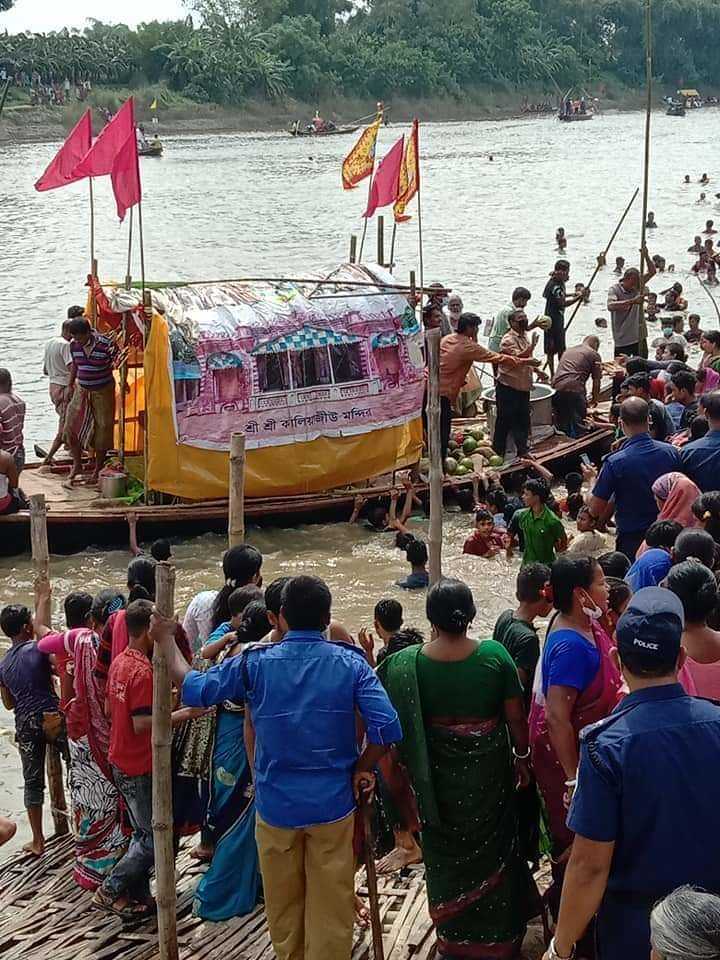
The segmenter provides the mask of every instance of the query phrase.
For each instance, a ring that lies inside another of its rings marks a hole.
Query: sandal
[[[93,908],[102,910],[111,914],[125,921],[136,922],[140,922],[148,918],[151,912],[147,904],[134,901],[129,902],[125,907],[117,907],[117,900],[112,898],[109,894],[100,888],[98,888],[91,902]]]

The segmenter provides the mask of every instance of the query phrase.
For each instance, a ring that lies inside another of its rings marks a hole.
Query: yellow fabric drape
[[[420,459],[422,446],[422,424],[419,418],[406,424],[348,437],[334,438],[321,437],[311,441],[247,450],[245,490],[247,497],[288,496],[320,491],[364,480],[378,474],[410,465]],[[167,320],[155,314],[144,356],[145,380],[150,401],[148,422],[149,444],[148,487],[194,501],[228,496],[229,452],[212,451],[177,443],[173,416],[174,392],[168,363],[169,345]]]

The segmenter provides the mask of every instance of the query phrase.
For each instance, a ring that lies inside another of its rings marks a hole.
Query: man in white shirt
[[[70,399],[70,385],[72,366],[72,359],[70,345],[71,336],[68,330],[69,321],[84,314],[83,308],[78,305],[68,308],[68,318],[63,325],[61,336],[51,338],[46,345],[44,357],[43,374],[49,378],[49,395],[58,416],[58,431],[44,461],[45,466],[52,466],[56,454],[62,445],[67,407]]]

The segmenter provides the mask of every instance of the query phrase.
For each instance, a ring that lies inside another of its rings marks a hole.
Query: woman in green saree
[[[476,958],[480,960],[508,960],[519,956],[527,921],[533,913],[531,876],[519,848],[515,786],[529,783],[528,736],[520,682],[512,659],[503,646],[490,640],[479,643],[467,636],[467,630],[476,613],[471,590],[459,580],[443,580],[428,592],[426,610],[432,629],[432,641],[390,655],[377,671],[401,719],[404,737],[398,747],[399,757],[409,774],[418,802],[430,913],[437,929],[439,957],[448,958]]]

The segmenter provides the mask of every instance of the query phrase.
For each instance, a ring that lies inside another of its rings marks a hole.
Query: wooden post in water
[[[236,432],[232,434],[231,439],[229,476],[228,544],[229,548],[245,543],[244,497],[245,471],[245,437],[243,433]]]
[[[416,274],[414,270],[410,272],[410,293],[412,301],[413,310],[417,309],[416,308],[415,300],[417,295],[416,290]]]
[[[350,239],[350,246],[349,263],[357,263],[357,235],[353,234]]]
[[[30,508],[31,546],[35,575],[38,580],[49,581],[49,553],[47,527],[47,512],[44,494],[34,494],[29,497]],[[70,831],[67,816],[67,805],[64,791],[62,762],[58,748],[52,743],[48,743],[46,753],[46,769],[52,816],[56,835],[65,835]]]
[[[652,29],[651,0],[644,0],[645,28],[646,82],[646,106],[645,129],[643,194],[640,259],[640,294],[645,295],[644,276],[645,272],[644,253],[646,246],[646,227],[648,208],[650,156],[651,117],[652,103]],[[639,343],[639,354],[643,357],[648,357],[647,330],[645,319],[645,305],[643,301],[640,305]]]
[[[160,960],[178,960],[176,912],[175,863],[173,844],[173,824],[171,758],[172,736],[171,713],[171,682],[168,665],[163,648],[156,644],[153,654],[152,760],[152,822],[155,858],[156,894]],[[156,607],[160,615],[170,620],[174,616],[175,568],[168,562],[159,562],[156,566]]]
[[[443,469],[441,445],[439,377],[439,351],[441,335],[441,329],[426,330],[428,373],[428,402],[427,411],[428,433],[428,448],[430,463],[430,512],[429,535],[429,578],[431,586],[438,582],[442,575],[442,521],[443,499]]]
[[[377,221],[377,262],[380,266],[384,265],[384,216],[378,216]]]

